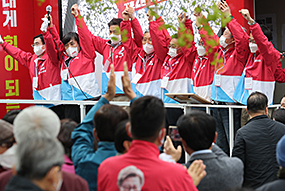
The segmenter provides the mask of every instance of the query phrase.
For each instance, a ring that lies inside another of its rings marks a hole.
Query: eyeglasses
[[[37,42],[33,44],[30,45],[33,47],[41,45],[39,44],[41,43]]]

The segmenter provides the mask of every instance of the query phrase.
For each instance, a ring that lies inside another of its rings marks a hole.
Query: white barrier
[[[165,104],[163,105],[167,108],[180,108],[184,110],[184,114],[186,114],[190,111],[192,107],[201,108],[206,108],[206,113],[210,114],[210,108],[228,108],[229,110],[229,141],[230,155],[232,154],[232,150],[234,145],[234,128],[233,113],[233,109],[238,108],[246,108],[246,106],[236,105],[222,105],[200,104]],[[0,99],[0,104],[12,103],[23,104],[52,104],[57,105],[61,104],[68,105],[79,105],[80,107],[80,112],[81,122],[85,116],[86,115],[85,110],[86,105],[94,105],[98,102],[96,101],[64,101],[60,100],[58,101],[36,100],[23,100],[25,99],[18,100],[14,99],[12,100]],[[111,101],[110,104],[112,104],[120,106],[129,106],[130,102]],[[276,104],[275,105],[271,105],[267,108],[279,108],[281,104]],[[188,158],[186,155],[186,159]]]

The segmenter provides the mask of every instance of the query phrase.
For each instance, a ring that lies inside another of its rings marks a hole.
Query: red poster
[[[33,36],[40,34],[41,19],[46,12],[46,6],[50,4],[53,8],[52,14],[54,19],[54,23],[58,23],[58,1],[56,0],[0,0],[0,22],[1,26],[0,35],[2,36],[3,40],[16,47],[28,52],[33,52],[31,45],[33,42]],[[28,70],[4,51],[3,51],[1,45],[0,47],[0,99],[33,99],[32,94],[32,84],[29,75]],[[22,109],[31,105],[14,103],[12,104],[0,104],[0,119],[10,110],[17,109]]]

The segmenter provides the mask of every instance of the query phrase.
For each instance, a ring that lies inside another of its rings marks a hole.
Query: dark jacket
[[[29,180],[20,176],[13,176],[5,188],[4,191],[43,191],[39,187],[34,184]]]
[[[284,190],[285,186],[285,169],[283,168],[279,170],[279,174],[278,177],[279,179],[272,182],[266,184],[262,186],[255,190],[258,191],[279,191]]]
[[[63,182],[60,191],[89,191],[88,185],[86,181],[82,178],[77,175],[69,173],[62,171],[62,176]],[[6,186],[13,175],[12,170],[8,170],[0,174],[0,191],[3,191],[5,187]]]
[[[277,174],[279,167],[276,160],[276,145],[279,140],[285,133],[285,126],[281,123],[274,121],[270,119],[265,115],[261,115],[250,119],[246,125],[237,131],[234,146],[233,152],[233,156],[239,158],[243,161],[244,165],[244,179],[243,186],[253,188],[255,189],[264,184],[272,181],[277,179]]]

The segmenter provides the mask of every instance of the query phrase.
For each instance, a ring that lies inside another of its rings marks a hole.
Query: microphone
[[[46,8],[47,13],[48,17],[48,22],[49,20],[48,26],[50,26],[50,14],[52,10],[52,8],[49,4]]]

